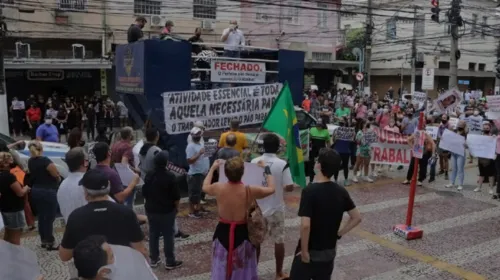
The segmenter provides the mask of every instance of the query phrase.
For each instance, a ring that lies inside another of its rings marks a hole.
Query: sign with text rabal
[[[282,87],[280,83],[262,85],[226,88],[207,90],[198,90],[175,92],[169,92],[163,93],[164,111],[166,130],[169,134],[179,134],[189,132],[193,126],[193,122],[198,121],[202,121],[207,130],[227,129],[231,120],[236,119],[240,120],[240,125],[246,125],[262,123],[270,110]]]

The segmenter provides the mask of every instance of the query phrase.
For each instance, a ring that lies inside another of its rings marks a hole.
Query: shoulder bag
[[[246,187],[247,223],[249,239],[251,243],[255,246],[260,245],[264,241],[267,229],[267,224],[266,220],[263,215],[261,210],[256,201],[252,196],[248,185]]]

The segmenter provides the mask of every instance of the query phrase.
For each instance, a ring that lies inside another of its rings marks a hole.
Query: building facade
[[[411,85],[411,55],[412,41],[414,34],[416,39],[417,61],[425,67],[435,69],[434,90],[429,91],[430,95],[436,94],[437,89],[448,88],[450,57],[451,28],[447,21],[446,13],[450,8],[450,1],[440,3],[440,24],[431,20],[431,1],[390,1],[374,2],[373,10],[373,26],[371,70],[371,90],[383,94],[391,86],[395,89],[402,87],[410,91]],[[479,89],[485,92],[494,89],[495,79],[496,49],[498,44],[498,25],[500,18],[496,14],[497,1],[489,0],[462,0],[461,15],[465,23],[459,30],[459,48],[461,56],[458,62],[458,76],[460,90],[473,89]],[[367,0],[343,2],[342,10],[349,12],[344,12],[341,17],[341,27],[346,29],[365,28]],[[417,69],[415,84],[415,90],[421,90],[421,69]]]

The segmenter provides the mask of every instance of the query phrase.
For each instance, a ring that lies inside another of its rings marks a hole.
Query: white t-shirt
[[[230,28],[226,28],[223,32],[223,36],[229,33],[229,34],[225,42],[224,50],[236,51],[240,50],[240,46],[244,46],[245,44],[245,39],[243,33],[240,29],[237,29],[233,31],[230,31]]]
[[[262,160],[270,167],[272,176],[273,176],[276,190],[274,194],[265,198],[257,200],[257,202],[262,211],[264,216],[267,217],[272,215],[277,211],[285,211],[284,192],[284,187],[288,185],[292,185],[293,182],[289,167],[287,166],[287,162],[279,158],[274,154],[268,154],[266,153],[261,156],[256,158],[251,161],[253,163],[257,163]]]

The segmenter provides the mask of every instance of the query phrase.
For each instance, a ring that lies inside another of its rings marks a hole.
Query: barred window
[[[293,0],[288,3],[291,7],[288,8],[288,23],[295,24],[299,24],[300,22],[300,6],[302,5],[301,1],[297,0]]]
[[[84,11],[86,10],[87,6],[87,1],[85,0],[59,0],[59,9],[64,10]]]
[[[134,0],[134,14],[139,15],[160,15],[161,13],[161,2],[159,1],[143,0]]]
[[[216,19],[217,17],[217,1],[215,0],[194,0],[193,3],[193,16],[194,18],[205,19]]]
[[[317,6],[318,9],[317,22],[318,27],[323,28],[327,28],[328,26],[328,13],[327,8],[328,10],[328,5],[323,3],[318,3]]]

